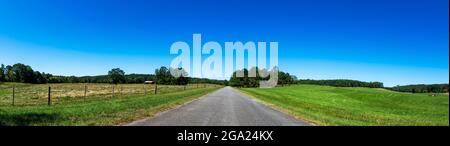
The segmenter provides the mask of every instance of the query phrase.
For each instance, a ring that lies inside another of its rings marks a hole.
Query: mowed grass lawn
[[[138,95],[133,94],[121,97],[88,97],[88,100],[70,100],[66,102],[61,102],[50,106],[43,104],[17,106],[7,105],[0,106],[0,125],[20,126],[37,125],[117,125],[124,124],[144,118],[153,116],[157,113],[174,107],[175,106],[183,104],[220,88],[219,86],[209,86],[201,88],[192,88],[187,90],[179,89],[176,91],[158,94]]]
[[[401,93],[382,89],[360,88],[349,88],[311,85],[295,85],[291,86],[266,89],[260,88],[244,88],[239,90],[259,100],[297,117],[311,122],[318,125],[371,125],[375,126],[380,125],[384,126],[386,125],[393,126],[397,125],[406,126],[426,126],[430,125],[449,126],[449,98],[448,94],[442,94],[435,96],[430,96],[430,94],[423,94]]]

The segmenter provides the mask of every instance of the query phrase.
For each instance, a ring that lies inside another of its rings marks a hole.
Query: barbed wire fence
[[[109,84],[81,83],[68,84],[65,83],[61,84],[53,84],[31,85],[14,85],[11,87],[0,87],[0,106],[13,106],[18,107],[23,106],[44,105],[67,104],[92,100],[103,100],[126,97],[142,95],[144,96],[158,94],[164,94],[201,88],[214,87],[218,87],[222,85],[208,84],[198,84],[176,85],[141,84],[121,84],[113,85]]]

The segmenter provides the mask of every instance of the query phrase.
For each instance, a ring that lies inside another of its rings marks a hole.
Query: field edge
[[[294,113],[288,110],[270,103],[257,98],[249,93],[243,90],[238,89],[234,88],[233,89],[244,95],[257,102],[273,109],[280,112],[290,116],[298,120],[306,122],[312,126],[323,126],[319,123],[321,122],[315,122],[317,121],[310,120]]]
[[[400,123],[399,125],[389,124],[384,125],[380,125],[380,123],[375,123],[373,124],[369,123],[364,124],[358,123],[354,124],[350,123],[342,123],[338,124],[337,122],[335,123],[326,120],[331,120],[329,119],[324,120],[326,121],[321,121],[320,117],[319,119],[313,118],[309,118],[308,114],[304,115],[300,112],[293,109],[283,107],[283,105],[277,105],[280,103],[272,103],[270,99],[266,99],[266,98],[273,96],[269,94],[267,94],[271,92],[266,92],[262,95],[259,95],[259,94],[255,92],[258,90],[251,90],[247,88],[234,88],[239,92],[244,94],[249,97],[258,102],[268,106],[279,111],[287,114],[292,116],[297,119],[301,120],[306,121],[316,126],[378,126],[431,126],[448,126],[448,119],[446,124],[444,123],[445,124],[439,123],[442,121],[438,121],[435,123],[427,123],[430,125],[425,125],[422,123],[416,124],[418,123],[413,123],[409,125]],[[274,96],[278,98],[280,98],[279,94],[276,95],[272,95]],[[447,119],[448,117],[448,109],[447,111]],[[297,95],[290,95],[294,97]],[[448,94],[447,96],[447,101],[448,99]],[[271,94],[275,94],[275,91],[274,93]],[[401,94],[403,93],[398,93]]]

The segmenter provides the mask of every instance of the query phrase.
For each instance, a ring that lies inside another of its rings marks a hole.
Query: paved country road
[[[132,122],[126,126],[306,126],[311,125],[306,122],[297,120],[290,116],[258,103],[242,94],[230,87],[224,87],[224,88],[204,96],[197,100],[175,109],[164,112],[153,118]]]

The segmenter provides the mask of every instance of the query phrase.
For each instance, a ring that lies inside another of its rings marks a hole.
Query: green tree
[[[7,65],[4,72],[5,76],[5,80],[8,82],[13,82],[13,80],[14,76],[13,78],[12,66],[8,65]]]
[[[174,78],[170,78],[175,80],[171,82],[173,82],[177,85],[187,85],[189,82],[188,73],[182,68],[175,69],[171,68],[170,67],[170,72],[172,76],[176,76]]]
[[[171,79],[172,77],[168,68],[163,66],[161,67],[160,68],[155,70],[155,72],[156,80],[157,84],[169,84],[171,83]]]
[[[45,73],[42,73],[42,74],[38,71],[36,71],[34,72],[35,82],[33,83],[44,84],[48,82],[45,76]]]
[[[111,83],[116,84],[121,83],[125,83],[126,81],[125,76],[125,72],[119,68],[116,68],[112,69],[112,70],[108,72],[108,76],[110,80]],[[75,79],[72,79],[72,81],[73,83]]]
[[[238,70],[234,72],[233,73],[233,74],[230,79],[229,84],[230,86],[239,87],[245,87],[245,74],[246,70],[245,72],[246,69],[242,70]],[[242,72],[244,73],[244,77],[238,77],[237,74]]]
[[[278,84],[282,86],[289,84],[293,84],[296,82],[294,82],[295,80],[293,76],[288,73],[287,73],[280,71],[279,70],[278,77]]]
[[[31,83],[35,83],[34,71],[33,70],[30,66],[19,63],[18,63],[16,64],[15,64],[11,67],[8,70],[8,79],[10,82],[14,82]]]
[[[231,86],[242,87],[259,87],[260,81],[266,81],[270,79],[270,73],[274,71],[278,71],[277,67],[269,71],[266,69],[260,69],[257,67],[253,67],[248,71],[247,69],[239,70],[235,71],[227,84]],[[278,74],[278,84],[281,85],[290,84],[294,84],[295,79],[288,73],[286,73],[279,71]],[[245,77],[237,77],[236,74],[239,73],[243,73]],[[251,75],[248,73],[257,73]]]
[[[1,64],[0,69],[0,82],[4,82],[7,80],[5,80],[6,78],[5,75],[6,77],[5,73],[5,69],[6,69],[4,65],[5,64]]]

